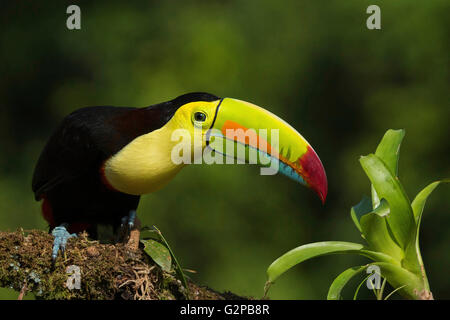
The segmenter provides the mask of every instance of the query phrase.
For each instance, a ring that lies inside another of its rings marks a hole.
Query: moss
[[[27,292],[33,292],[36,297],[43,299],[157,299],[165,300],[184,299],[185,289],[174,275],[162,271],[140,248],[136,251],[131,251],[125,244],[101,244],[97,241],[90,241],[85,233],[76,238],[69,239],[65,254],[59,256],[53,265],[51,258],[51,252],[53,237],[47,233],[39,230],[33,230],[27,231],[19,230],[15,232],[0,232],[0,287],[12,288],[20,292],[26,283]],[[237,299],[244,299],[231,293],[220,294],[206,287],[189,282],[190,298],[197,300]],[[81,282],[80,289],[69,289],[66,285],[67,279],[71,276],[66,271],[69,266],[79,266],[81,274]]]

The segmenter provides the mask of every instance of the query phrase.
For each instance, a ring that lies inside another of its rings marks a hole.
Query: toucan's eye
[[[205,121],[207,117],[205,113],[201,112],[196,112],[194,115],[194,120],[198,122],[203,122]]]

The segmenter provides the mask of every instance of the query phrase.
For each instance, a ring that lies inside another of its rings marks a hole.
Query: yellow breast
[[[153,192],[158,190],[166,184],[180,171],[184,164],[176,164],[171,161],[171,152],[175,142],[171,142],[172,126],[169,122],[162,128],[136,138],[115,155],[106,161],[104,167],[104,174],[107,181],[114,189],[128,194],[139,195]]]

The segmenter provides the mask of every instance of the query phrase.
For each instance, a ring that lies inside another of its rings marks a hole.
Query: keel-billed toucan
[[[174,177],[185,164],[173,160],[173,149],[181,140],[172,138],[175,129],[183,129],[187,132],[199,132],[202,138],[199,143],[192,139],[187,140],[192,154],[207,148],[214,149],[210,143],[214,138],[242,145],[254,150],[279,164],[279,172],[313,189],[324,202],[327,194],[327,179],[321,162],[313,149],[301,135],[287,123],[266,110],[250,103],[230,98],[222,98],[206,93],[189,93],[169,101],[143,108],[100,106],[79,109],[67,116],[49,139],[39,158],[33,177],[32,186],[36,200],[43,200],[42,207],[43,214],[55,237],[53,258],[56,258],[59,248],[63,249],[68,237],[83,230],[89,230],[90,236],[95,237],[95,227],[100,224],[112,225],[116,229],[125,224],[133,225],[140,196],[158,190]],[[257,140],[227,134],[235,129],[253,129]],[[271,138],[270,132],[276,128],[278,141]],[[269,131],[265,137],[258,135],[260,128]],[[219,151],[226,157],[230,150],[226,147]]]

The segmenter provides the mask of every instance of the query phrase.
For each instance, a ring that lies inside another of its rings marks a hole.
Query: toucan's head
[[[190,93],[173,100],[174,105],[179,105],[170,120],[171,128],[181,128],[189,131],[194,139],[190,139],[190,149],[193,153],[199,149],[208,149],[225,156],[233,158],[243,162],[263,164],[267,165],[276,163],[279,172],[307,186],[315,191],[324,203],[327,193],[327,179],[322,163],[312,147],[293,127],[272,113],[258,106],[244,101],[230,98],[221,98],[207,93]],[[195,141],[196,134],[201,136],[201,141]],[[243,148],[244,152],[239,154],[238,147]]]

